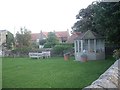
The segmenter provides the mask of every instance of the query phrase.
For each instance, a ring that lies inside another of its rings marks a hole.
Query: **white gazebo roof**
[[[99,38],[103,39],[104,38],[100,35],[90,30],[88,30],[88,31],[82,34],[79,35],[81,36],[79,36],[74,40],[87,39],[99,39],[97,38],[101,39]]]

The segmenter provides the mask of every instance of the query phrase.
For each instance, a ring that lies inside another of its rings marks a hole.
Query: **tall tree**
[[[96,29],[101,31],[105,36],[106,36],[107,40],[113,43],[118,44],[120,45],[120,31],[119,33],[120,25],[119,27],[120,23],[120,16],[119,18],[120,14],[120,3],[118,2],[110,2],[112,3],[108,2],[110,3],[98,3],[97,7],[98,7],[100,11],[96,10],[96,14],[95,19],[94,18],[96,24]],[[97,25],[99,25],[101,29],[101,30],[99,28]],[[100,13],[101,11],[101,15]]]
[[[12,33],[8,31],[7,30],[7,35],[6,39],[7,49],[12,49],[14,44],[14,37]]]
[[[93,24],[94,26],[93,22],[94,10],[93,9],[94,5],[92,4],[90,5],[86,8],[85,9],[81,9],[77,15],[76,16],[77,21],[78,20],[74,25],[72,28],[74,31],[79,31],[84,32],[88,30],[93,30],[94,28]]]
[[[7,30],[6,41],[6,45],[7,49],[12,49],[13,47],[14,41],[14,37],[12,33],[8,31]]]
[[[43,40],[39,40],[39,44],[42,45],[44,45],[46,43],[46,39],[41,39]]]
[[[16,34],[16,40],[18,48],[30,47],[31,43],[31,31],[29,31],[24,27],[25,28],[21,28],[19,33],[18,31]]]
[[[44,47],[51,48],[55,46],[55,45],[59,43],[58,39],[57,38],[57,37],[54,32],[49,32],[48,35],[47,41]]]
[[[78,21],[74,24],[72,28],[74,30],[72,31],[77,31],[84,32],[88,30],[92,30],[106,37],[107,41],[117,44],[119,44],[120,46],[120,34],[119,36],[120,32],[119,33],[120,25],[120,3],[118,2],[95,2],[93,3],[86,8],[85,9],[81,9],[78,15],[76,15],[76,19],[78,19]]]

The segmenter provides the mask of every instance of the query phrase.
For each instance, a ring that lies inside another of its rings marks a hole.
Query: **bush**
[[[73,48],[71,44],[58,44],[60,45],[55,45],[55,47],[53,49],[53,53],[60,56],[63,56],[63,54],[68,52]]]
[[[28,54],[31,49],[31,47],[24,46],[23,48],[17,48],[13,50],[12,49],[12,53],[18,55],[16,56],[24,57],[28,56]]]
[[[117,58],[116,59],[116,60],[120,58],[120,49],[115,49],[113,52],[113,57]]]
[[[51,48],[52,46],[52,44],[50,43],[45,43],[44,46],[44,48]]]

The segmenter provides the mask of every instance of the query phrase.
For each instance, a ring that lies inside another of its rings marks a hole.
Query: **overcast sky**
[[[32,33],[38,32],[38,34],[41,30],[44,31],[54,31],[52,30],[59,31],[64,31],[68,29],[71,31],[71,28],[76,21],[76,17],[75,17],[78,13],[80,9],[87,7],[88,5],[92,3],[92,1],[96,1],[94,0],[0,0],[0,30],[3,29],[4,29],[8,30],[14,34],[15,32],[20,30],[20,27],[24,27],[24,26],[28,29],[32,31]]]

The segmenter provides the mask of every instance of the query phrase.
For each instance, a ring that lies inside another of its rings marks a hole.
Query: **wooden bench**
[[[42,51],[44,52],[40,53],[29,52],[29,57],[31,58],[35,58],[39,59],[42,58],[46,58],[51,57],[50,52],[51,51]]]

